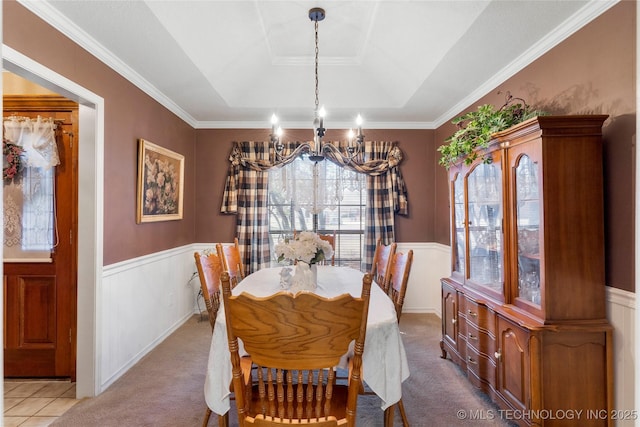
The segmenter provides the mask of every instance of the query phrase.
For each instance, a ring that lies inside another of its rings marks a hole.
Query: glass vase
[[[307,291],[314,291],[317,286],[317,264],[308,264],[299,260],[295,267],[295,272],[291,282],[292,284],[290,289],[292,292]]]

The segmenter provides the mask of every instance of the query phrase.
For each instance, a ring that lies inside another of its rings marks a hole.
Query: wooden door
[[[457,305],[456,290],[449,286],[442,284],[442,303],[443,335],[443,340],[446,340],[448,344],[457,349],[458,322],[457,315]]]
[[[517,326],[510,321],[502,317],[498,317],[498,350],[496,354],[498,366],[498,372],[497,391],[515,410],[524,410],[529,408],[530,382],[529,365],[530,361],[529,348],[529,335],[527,331]]]
[[[78,151],[77,104],[64,98],[56,96],[42,96],[26,97],[4,96],[4,117],[12,114],[28,117],[54,117],[58,123],[56,134],[60,163],[55,169],[55,208],[57,244],[51,254],[51,262],[4,262],[4,297],[5,305],[4,338],[4,377],[64,377],[75,381],[76,372],[77,252],[76,238],[77,234],[77,155]]]
[[[465,178],[466,191],[467,253],[467,268],[465,276],[465,286],[474,288],[500,302],[505,302],[504,256],[505,252],[504,237],[504,214],[503,209],[504,203],[502,162],[503,156],[503,150],[496,150],[488,154],[490,163],[477,161],[471,167]]]
[[[545,258],[544,225],[545,216],[543,212],[544,199],[542,190],[543,178],[542,146],[538,139],[509,147],[507,158],[509,177],[509,214],[511,223],[510,232],[510,259],[509,263],[515,267],[511,269],[510,290],[513,304],[525,310],[538,317],[543,318],[546,304],[544,262]]]

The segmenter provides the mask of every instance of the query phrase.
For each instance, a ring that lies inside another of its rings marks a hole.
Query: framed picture
[[[139,223],[182,219],[183,215],[184,160],[184,156],[143,139],[139,139],[138,154],[137,210],[136,222]]]

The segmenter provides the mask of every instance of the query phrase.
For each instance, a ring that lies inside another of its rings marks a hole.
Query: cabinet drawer
[[[464,317],[464,312],[459,311],[461,312],[458,312],[457,322],[458,326],[458,333],[461,335],[466,337],[467,333],[467,321],[465,315]]]
[[[461,322],[460,325],[458,337],[458,348],[457,348],[461,358],[465,359],[467,345],[466,326],[466,322]]]
[[[477,326],[479,330],[486,330],[493,336],[495,336],[495,317],[492,311],[485,306],[467,298],[465,298],[464,307],[466,316],[468,323]]]
[[[495,339],[485,330],[479,330],[477,326],[472,323],[468,323],[467,327],[466,340],[469,346],[471,346],[477,351],[482,354],[492,357],[495,351]]]
[[[466,313],[467,313],[466,309],[466,305],[467,297],[463,294],[459,294],[458,297],[458,307],[459,315],[464,317],[465,319],[466,317]]]
[[[468,346],[465,360],[467,365],[468,375],[470,379],[476,386],[481,387],[481,382],[488,384],[494,387],[496,375],[496,366],[492,359],[486,355],[480,354],[477,350],[470,346]]]

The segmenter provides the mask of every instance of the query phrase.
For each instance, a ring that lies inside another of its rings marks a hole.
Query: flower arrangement
[[[22,153],[24,153],[24,149],[4,138],[3,139],[3,154],[4,158],[3,165],[3,179],[6,181],[12,181],[22,169]]]
[[[315,232],[301,232],[293,239],[288,239],[275,245],[275,250],[278,257],[278,262],[285,260],[289,260],[293,262],[300,261],[310,265],[315,264],[323,260],[328,259],[333,255],[333,250],[329,242],[322,240]]]

